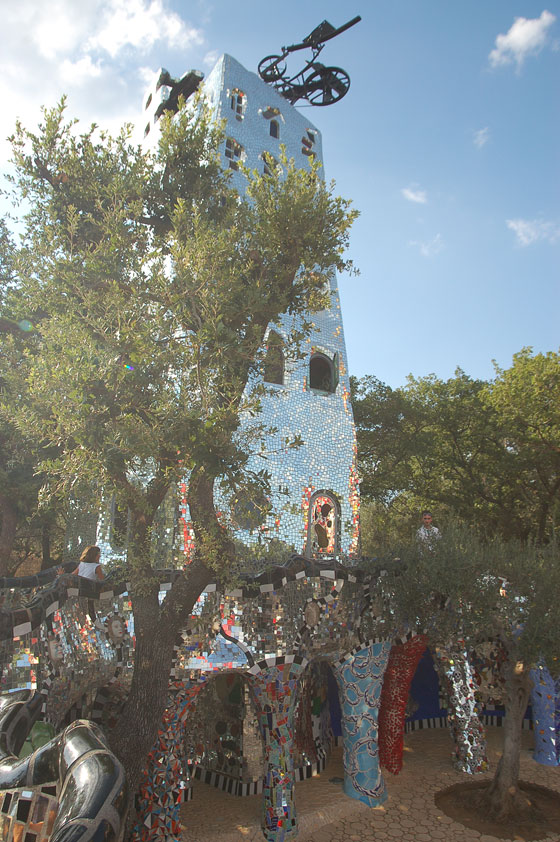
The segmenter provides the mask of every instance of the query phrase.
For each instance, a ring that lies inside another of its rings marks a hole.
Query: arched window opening
[[[239,167],[239,163],[242,159],[243,147],[236,141],[232,138],[226,138],[225,151],[225,156],[228,160],[229,168],[237,170]]]
[[[270,331],[267,342],[267,350],[264,361],[264,382],[280,385],[284,385],[284,344],[282,339],[275,331]]]
[[[339,549],[339,509],[338,502],[331,492],[320,491],[313,495],[310,502],[308,529],[308,537],[307,554],[313,556],[326,556],[335,555]]]
[[[269,126],[269,130],[270,136],[276,139],[279,139],[280,131],[279,126],[279,122],[275,119],[271,119]]]
[[[231,91],[230,98],[230,108],[234,111],[236,119],[240,121],[243,120],[246,98],[245,94],[239,89],[236,88]]]
[[[329,359],[325,354],[319,353],[314,353],[311,357],[309,365],[309,387],[314,390],[324,393],[329,394],[334,392],[337,384],[334,360]]]

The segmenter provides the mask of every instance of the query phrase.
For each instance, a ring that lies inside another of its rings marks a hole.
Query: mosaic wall
[[[560,677],[554,679],[547,668],[542,664],[530,672],[533,683],[531,699],[535,738],[534,758],[537,762],[547,765],[560,766]]]
[[[63,609],[57,607],[49,613],[46,621],[28,630],[22,625],[14,629],[14,633],[0,641],[0,662],[2,666],[0,694],[19,689],[39,690],[45,695],[42,718],[57,730],[64,724],[82,717],[101,721],[101,710],[108,702],[126,694],[132,674],[132,655],[133,641],[128,631],[133,625],[128,595],[110,596],[102,602],[95,600],[96,612],[90,617],[91,600],[66,596]],[[67,577],[58,585],[66,591],[74,591],[75,577]],[[54,592],[52,606],[61,603],[61,594]],[[100,695],[100,687],[105,689]]]
[[[186,755],[190,766],[200,768],[199,778],[207,771],[214,772],[240,780],[261,776],[263,767],[262,746],[254,709],[247,692],[248,688],[246,681],[239,673],[229,672],[219,674],[207,682],[185,727],[184,742]]]
[[[380,763],[396,773],[402,761],[402,732],[408,686],[425,644],[422,634],[397,640],[368,640],[349,650],[349,646],[376,623],[363,621],[371,608],[370,583],[359,569],[319,563],[295,556],[288,565],[269,570],[225,595],[212,585],[201,597],[176,645],[168,702],[140,791],[141,822],[135,831],[137,840],[167,842],[180,834],[179,809],[190,797],[193,776],[234,795],[263,794],[263,830],[269,842],[288,840],[298,829],[294,783],[322,771],[332,739],[328,684],[333,672],[338,683],[344,738],[345,792],[374,807],[386,798]],[[20,756],[27,757],[67,732],[67,723],[85,716],[110,728],[124,701],[131,672],[134,628],[125,584],[88,582],[65,574],[47,586],[24,591],[2,590],[4,618],[11,625],[1,633],[0,652],[4,666],[4,697],[35,692],[35,713],[44,720]],[[486,683],[495,691],[487,663],[495,659],[491,643],[468,659],[460,644],[438,649],[436,656],[449,708],[448,718],[455,744],[455,763],[470,774],[485,769],[484,733],[475,693],[481,672],[488,671]],[[40,780],[24,793],[10,787],[0,809],[10,842],[31,831],[41,841],[54,825],[45,787],[51,782]],[[534,705],[537,761],[558,765],[558,686],[544,669],[535,671]],[[179,571],[167,570],[160,585],[162,599]]]
[[[356,441],[350,397],[347,360],[337,282],[334,274],[330,282],[331,307],[308,316],[313,328],[304,345],[304,358],[295,361],[286,355],[281,383],[267,383],[271,393],[264,396],[258,421],[277,430],[266,439],[267,469],[271,474],[270,509],[267,515],[248,518],[246,508],[217,491],[217,502],[237,536],[247,544],[272,538],[282,540],[299,552],[311,552],[320,557],[339,555],[356,558],[359,550],[359,492],[356,465]],[[279,158],[281,144],[300,167],[308,168],[311,157],[322,161],[321,136],[304,111],[298,111],[272,88],[229,55],[222,56],[202,86],[217,120],[226,121],[223,164],[233,170],[233,183],[242,194],[246,179],[237,168],[239,161],[262,172],[265,165],[263,152]],[[194,544],[184,482],[176,491],[172,511],[163,513],[158,528],[158,567],[182,563],[192,553]],[[110,500],[100,521],[96,543],[101,546],[103,559],[122,552],[113,527],[115,516]],[[145,97],[142,121],[151,127],[146,142],[151,145],[157,138],[157,113],[163,99],[171,93],[168,85],[156,89],[155,82]],[[271,341],[286,342],[291,331],[303,323],[285,315],[269,336]],[[262,469],[262,459],[254,454],[247,467],[255,472]],[[300,448],[289,448],[285,442],[299,436],[304,443]],[[275,121],[278,131],[271,134],[271,120]],[[248,417],[243,426],[255,423]]]
[[[474,673],[464,648],[459,642],[443,647],[435,647],[435,658],[440,676],[440,685],[447,699],[448,721],[455,747],[454,764],[457,769],[471,774],[486,771],[488,767],[485,732],[481,721],[482,705],[476,695],[476,683]]]
[[[265,769],[263,785],[263,829],[265,837],[269,842],[283,842],[297,834],[297,818],[295,806],[294,745],[294,716],[299,686],[299,679],[308,662],[297,656],[287,656],[261,662],[249,670],[252,680],[250,685],[254,695],[265,746]]]
[[[403,760],[404,734],[405,718],[411,683],[427,644],[426,635],[411,635],[407,640],[395,642],[391,648],[382,688],[379,718],[379,747],[380,761],[391,773],[396,774],[401,771]]]
[[[205,677],[198,676],[194,679],[170,683],[168,705],[164,713],[155,745],[148,757],[148,762],[141,781],[137,803],[137,809],[140,820],[133,830],[132,837],[133,842],[162,842],[176,838],[180,833],[179,811],[189,792],[189,773],[183,738],[186,721],[205,683]]]

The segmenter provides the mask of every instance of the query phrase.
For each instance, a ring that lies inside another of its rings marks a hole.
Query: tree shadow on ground
[[[527,814],[518,819],[507,822],[497,822],[486,815],[482,804],[484,796],[490,785],[491,781],[458,783],[437,793],[434,798],[437,807],[444,813],[455,821],[484,835],[522,842],[532,842],[546,838],[549,833],[560,834],[560,797],[558,792],[533,783],[519,782],[520,789],[529,802]]]

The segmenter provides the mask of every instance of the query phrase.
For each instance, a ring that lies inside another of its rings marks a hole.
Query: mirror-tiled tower
[[[220,509],[226,512],[237,535],[246,543],[275,538],[289,543],[297,552],[320,557],[339,555],[351,558],[357,554],[359,538],[359,493],[356,469],[356,447],[342,319],[336,277],[330,281],[330,308],[308,315],[313,327],[305,342],[303,358],[295,359],[286,343],[294,325],[292,316],[285,316],[268,331],[266,357],[261,374],[271,392],[263,398],[261,422],[277,430],[266,442],[266,460],[255,453],[248,468],[255,470],[265,469],[271,473],[270,512],[262,519],[256,506],[243,499],[219,498]],[[282,146],[297,165],[307,169],[314,158],[322,162],[321,134],[308,118],[309,111],[299,111],[281,95],[229,55],[222,56],[201,86],[215,118],[225,123],[225,139],[222,150],[224,168],[231,168],[233,183],[240,193],[245,190],[245,178],[238,165],[261,171],[271,164],[264,153],[277,160]],[[158,72],[144,99],[143,121],[146,146],[157,141],[159,118],[164,108],[175,108],[179,90],[187,97],[200,85],[202,74],[192,70],[176,81],[164,70]],[[183,498],[180,509],[180,524],[185,551],[192,546],[187,499]],[[290,448],[285,443],[297,436],[304,442],[300,447]]]

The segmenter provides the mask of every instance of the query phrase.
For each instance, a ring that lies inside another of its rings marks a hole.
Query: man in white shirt
[[[429,546],[433,546],[434,542],[438,540],[441,537],[439,529],[433,525],[433,520],[432,513],[426,509],[422,514],[422,524],[416,534],[418,540]]]

